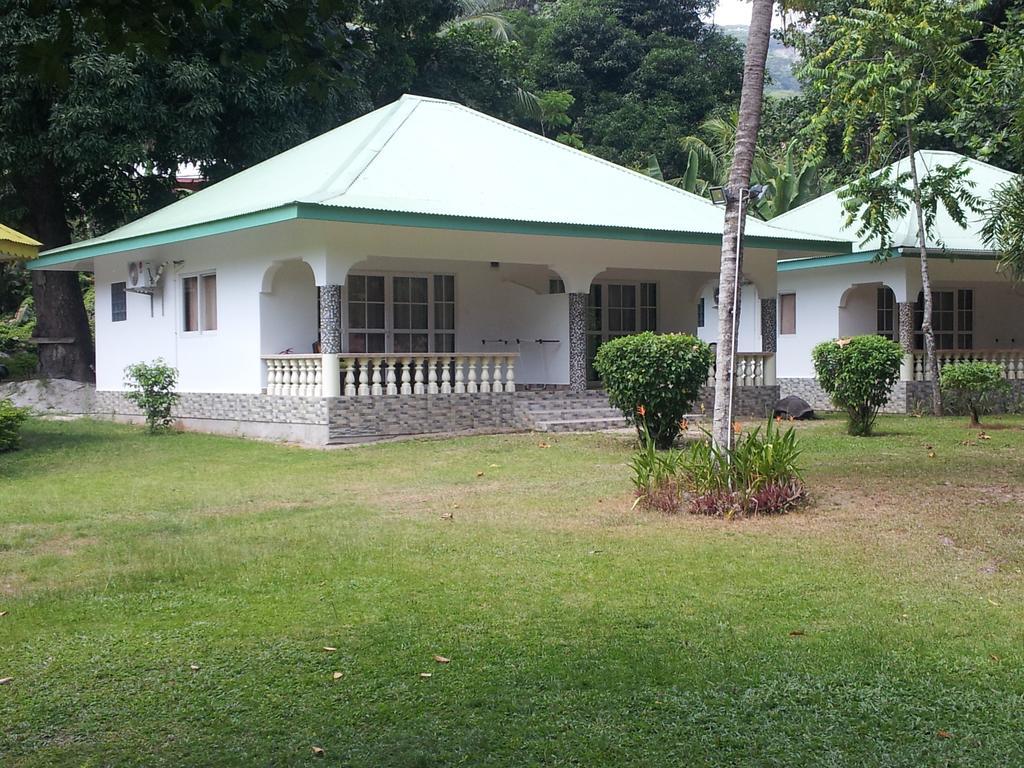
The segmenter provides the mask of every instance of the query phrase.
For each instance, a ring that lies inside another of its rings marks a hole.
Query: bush
[[[806,490],[798,467],[799,449],[794,428],[782,431],[779,420],[769,421],[763,433],[760,427],[739,436],[733,448],[721,448],[710,439],[694,445],[684,466],[685,490],[690,494],[690,513],[725,517],[756,514],[782,514],[806,499]]]
[[[708,371],[713,359],[710,347],[695,337],[683,334],[657,334],[646,332],[609,340],[598,349],[594,365],[604,384],[611,404],[620,409],[637,428],[642,437],[640,424],[637,420],[638,409],[642,409],[645,418],[644,423],[657,448],[665,449],[671,447],[680,430],[680,423],[691,409],[707,379]]]
[[[15,407],[11,399],[0,399],[0,453],[14,450],[20,445],[20,428],[29,415],[29,409]]]
[[[1011,385],[1002,376],[1002,367],[996,363],[974,362],[960,362],[946,365],[940,373],[940,386],[947,393],[951,407],[969,412],[972,426],[980,426],[980,416],[989,411],[994,398],[1009,391]]]
[[[177,381],[177,371],[159,358],[148,364],[139,362],[125,368],[126,384],[135,389],[126,393],[126,398],[144,411],[150,432],[154,433],[167,429],[173,421],[171,414],[172,409],[179,397],[174,391]]]
[[[0,355],[0,374],[0,378],[18,379],[29,378],[34,375],[38,366],[38,355],[33,351],[21,351],[8,356]]]
[[[888,401],[892,387],[899,378],[903,351],[897,343],[876,335],[865,335],[851,338],[824,342],[813,348],[812,355],[819,383],[837,407],[847,411],[849,435],[869,436],[879,409]]]

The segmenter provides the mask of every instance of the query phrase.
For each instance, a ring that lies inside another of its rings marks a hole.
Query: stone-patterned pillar
[[[341,393],[340,364],[338,355],[342,352],[342,308],[341,299],[343,286],[334,284],[319,286],[320,309],[319,326],[323,376],[322,392],[324,397],[338,397]]]
[[[777,318],[777,299],[773,297],[761,299],[760,304],[761,336],[761,351],[765,353],[771,353],[771,357],[766,357],[764,361],[764,384],[771,387],[777,383],[776,374],[776,364],[778,325]]]
[[[901,366],[901,381],[913,381],[914,353],[914,318],[915,304],[911,302],[901,302],[897,304],[898,316],[898,334],[897,339],[902,349],[903,355],[903,362]]]
[[[584,392],[587,387],[587,320],[586,316],[588,293],[569,293],[569,389],[573,392]]]

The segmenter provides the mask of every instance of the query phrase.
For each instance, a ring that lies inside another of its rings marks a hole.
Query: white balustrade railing
[[[1002,367],[1003,377],[1010,380],[1024,380],[1024,350],[961,350],[959,351],[937,351],[936,355],[940,372],[946,365],[961,362],[981,362],[994,363]],[[930,381],[931,377],[926,361],[926,355],[922,350],[913,353],[913,360],[912,381]]]
[[[302,355],[289,354],[285,355],[272,355],[263,357],[266,370],[267,394],[278,395],[310,397],[321,397],[323,390],[323,356],[318,354]]]
[[[264,356],[267,374],[267,394],[296,396],[334,396],[351,397],[465,394],[512,393],[516,391],[515,370],[518,354],[395,354],[279,355]],[[328,380],[333,376],[323,372],[340,370],[337,383]],[[338,388],[332,393],[332,383]]]
[[[757,386],[774,385],[776,381],[774,353],[767,352],[743,352],[735,354],[735,386]],[[713,388],[716,384],[716,365],[714,361],[708,371],[706,386]]]

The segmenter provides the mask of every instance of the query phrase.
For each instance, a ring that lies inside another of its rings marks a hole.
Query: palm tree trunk
[[[740,197],[748,195],[756,142],[761,120],[765,69],[774,0],[754,0],[745,55],[744,73],[735,144],[727,186],[731,193],[726,209],[723,233],[719,288],[719,322],[716,364],[716,380],[712,438],[719,447],[731,446],[732,432],[731,418],[734,395],[733,389],[735,330],[739,323],[740,307],[739,296],[735,295],[742,269],[742,243],[745,215],[749,201]]]
[[[918,238],[923,298],[922,332],[924,339],[926,355],[926,367],[930,374],[932,410],[934,416],[941,416],[943,412],[939,374],[932,320],[932,299],[926,239],[926,225],[921,198],[912,131],[908,125],[907,132],[913,199],[918,225]]]

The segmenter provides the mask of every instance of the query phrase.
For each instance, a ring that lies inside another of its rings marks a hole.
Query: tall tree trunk
[[[922,330],[926,354],[926,369],[930,372],[932,411],[934,416],[941,416],[943,412],[939,374],[932,318],[933,305],[928,261],[925,218],[921,201],[921,197],[912,130],[908,125],[907,132],[913,199],[918,225],[918,238],[923,300],[924,305],[923,309]]]
[[[44,377],[94,381],[94,347],[77,272],[59,271],[32,271],[32,282],[34,304],[37,320],[34,337],[39,340],[39,373]],[[62,192],[56,170],[51,163],[43,161],[33,176],[19,176],[14,179],[15,192],[25,202],[34,233],[46,249],[68,244],[71,240],[71,232],[67,220]]]
[[[719,447],[731,446],[732,426],[735,329],[739,325],[740,302],[735,290],[739,283],[738,276],[742,274],[742,244],[746,213],[750,201],[744,198],[748,195],[756,142],[761,120],[765,70],[774,0],[754,0],[745,55],[744,73],[735,143],[727,186],[731,194],[726,209],[723,233],[719,289],[719,321],[716,366],[716,381],[712,437]]]

